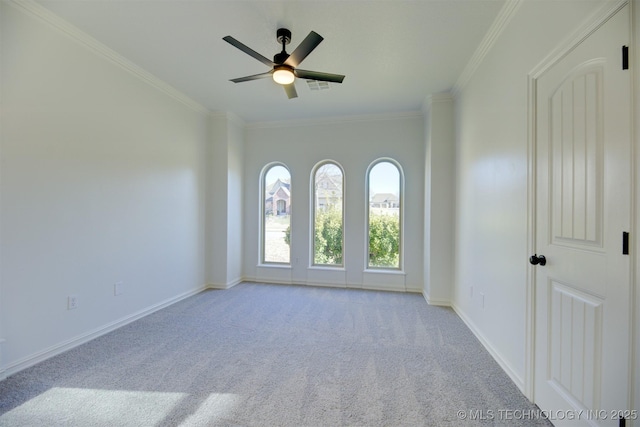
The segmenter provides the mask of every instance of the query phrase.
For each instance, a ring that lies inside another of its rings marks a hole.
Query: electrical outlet
[[[124,286],[123,282],[118,282],[114,284],[114,296],[116,296],[120,295],[124,293]]]
[[[78,296],[76,295],[69,295],[68,298],[68,302],[67,309],[69,310],[76,309],[78,306]]]

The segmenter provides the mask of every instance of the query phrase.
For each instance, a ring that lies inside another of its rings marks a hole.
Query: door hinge
[[[629,255],[629,232],[623,232],[622,235],[622,254],[625,255]]]
[[[629,67],[629,51],[628,46],[622,46],[622,70],[627,70]]]

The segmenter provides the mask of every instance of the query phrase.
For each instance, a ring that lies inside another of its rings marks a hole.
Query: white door
[[[575,425],[620,426],[614,410],[629,410],[630,257],[622,252],[623,232],[629,231],[631,183],[630,71],[622,69],[622,46],[629,42],[629,7],[625,6],[536,80],[536,253],[546,258],[546,265],[535,266],[535,323],[534,400],[542,410],[548,411],[555,426]]]

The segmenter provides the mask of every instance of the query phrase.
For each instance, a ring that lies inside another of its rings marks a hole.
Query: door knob
[[[544,255],[540,255],[534,254],[529,258],[529,262],[533,265],[538,265],[538,264],[542,266],[546,265],[546,259]]]

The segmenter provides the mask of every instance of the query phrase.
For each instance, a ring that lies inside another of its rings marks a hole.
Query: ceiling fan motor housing
[[[284,64],[284,63],[287,59],[289,56],[289,54],[284,51],[283,51],[279,53],[275,55],[274,54],[274,58],[273,62],[277,64]]]

